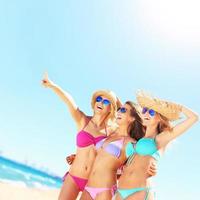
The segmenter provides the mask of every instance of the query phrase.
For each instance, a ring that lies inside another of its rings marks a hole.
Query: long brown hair
[[[128,101],[124,104],[128,104],[131,108],[130,112],[131,118],[132,116],[135,120],[130,124],[128,129],[130,134],[130,137],[138,141],[140,139],[144,137],[145,135],[145,128],[142,124],[142,120],[140,116],[135,107],[135,104],[133,102],[129,101]]]

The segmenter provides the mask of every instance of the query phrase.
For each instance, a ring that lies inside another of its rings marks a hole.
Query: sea
[[[62,178],[58,176],[54,175],[27,165],[23,163],[18,162],[2,156],[0,156],[0,182],[6,182],[13,183],[19,185],[35,188],[60,188],[62,184]]]

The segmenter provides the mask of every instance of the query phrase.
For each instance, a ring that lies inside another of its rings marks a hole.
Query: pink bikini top
[[[88,122],[85,127],[77,134],[76,143],[78,147],[83,148],[81,147],[86,147],[92,145],[97,145],[95,144],[102,140],[106,138],[107,136],[105,135],[104,137],[103,135],[101,136],[94,137],[93,135],[83,129],[87,126],[87,124],[90,122]]]

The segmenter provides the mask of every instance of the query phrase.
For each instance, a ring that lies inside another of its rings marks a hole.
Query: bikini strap
[[[126,164],[129,165],[132,163],[135,157],[135,154],[133,154],[127,158],[127,160]]]
[[[155,138],[154,136],[154,141],[156,145],[157,151],[159,151],[157,142],[157,138],[158,134],[156,134]]]
[[[83,128],[81,129],[83,130],[87,127],[92,118],[93,117],[87,117],[86,123],[85,124]]]
[[[148,200],[149,192],[150,192],[150,188],[147,188],[146,191],[145,199],[143,200]]]
[[[105,130],[106,136],[108,136],[107,125],[105,123]]]
[[[125,141],[125,136],[123,136],[122,139],[122,144],[124,147]]]
[[[158,135],[157,133],[154,138],[155,143],[156,141],[156,139]]]
[[[125,143],[127,137],[128,139],[128,136],[123,136],[123,146]],[[133,143],[132,141],[131,143]],[[128,141],[128,143],[129,143],[129,142]]]

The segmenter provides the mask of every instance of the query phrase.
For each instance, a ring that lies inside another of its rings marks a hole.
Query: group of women
[[[76,136],[76,141],[77,149],[75,158],[64,178],[64,182],[59,195],[59,200],[75,200],[81,195],[80,200],[154,200],[154,194],[151,187],[151,177],[157,172],[153,162],[157,162],[165,150],[166,146],[173,140],[182,134],[198,120],[198,115],[184,106],[152,97],[142,92],[138,93],[136,97],[139,104],[136,104],[131,101],[126,101],[123,105],[117,97],[112,91],[102,90],[96,91],[92,96],[91,104],[93,111],[93,116],[88,116],[78,108],[70,94],[64,91],[57,85],[49,79],[47,73],[41,83],[46,87],[50,88],[65,102],[77,126],[78,132]],[[183,120],[172,127],[170,123],[172,121],[179,120],[181,114],[186,116]],[[122,169],[121,176],[117,176],[119,169]]]

